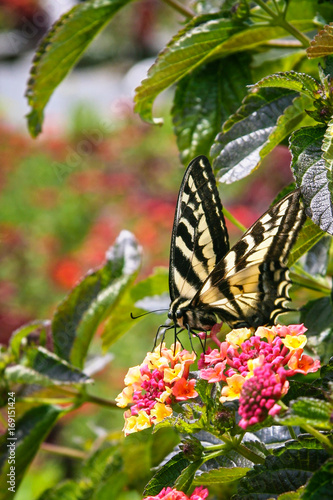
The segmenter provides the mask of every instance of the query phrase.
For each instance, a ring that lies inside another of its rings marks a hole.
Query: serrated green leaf
[[[208,472],[205,472],[194,478],[193,483],[195,485],[199,485],[204,484],[208,486],[210,485],[217,484],[229,483],[240,479],[246,475],[250,468],[242,467],[224,468],[222,467],[218,469],[212,469]]]
[[[110,20],[117,11],[127,4],[130,0],[89,0],[74,7],[57,21],[43,40],[37,50],[30,73],[26,94],[31,111],[28,115],[28,125],[31,135],[35,138],[41,131],[44,109],[53,92],[98,33]]]
[[[107,349],[119,338],[135,324],[129,313],[132,313],[135,317],[148,310],[158,309],[161,307],[156,305],[156,299],[163,299],[163,293],[167,294],[167,304],[169,303],[168,282],[168,269],[160,267],[155,269],[152,275],[128,288],[114,307],[112,314],[105,324],[102,336],[103,344],[103,348]],[[150,300],[154,304],[152,308],[143,307],[149,305]],[[140,318],[136,318],[135,323],[136,325]]]
[[[263,88],[251,92],[244,100],[241,107],[224,125],[223,132],[218,135],[211,150],[211,156],[215,158],[213,164],[214,169],[218,169],[217,176],[221,182],[230,183],[249,175],[261,162],[261,150],[266,146],[266,154],[276,145],[274,139],[269,145],[269,138],[276,129],[278,119],[292,103],[296,95],[295,93],[285,89]],[[285,124],[280,127],[278,137],[289,132]]]
[[[305,487],[302,496],[302,500],[312,500],[318,498],[327,499],[331,497],[332,493],[333,475],[333,460],[329,459],[318,471],[316,471],[313,475]]]
[[[107,259],[105,265],[99,270],[89,273],[72,291],[57,309],[52,322],[52,331],[54,342],[54,347],[56,354],[80,368],[82,367],[90,342],[97,327],[111,312],[116,305],[120,298],[136,277],[140,261],[140,249],[133,235],[127,231],[122,231],[117,239],[115,244],[107,253]]]
[[[311,476],[328,458],[328,453],[322,449],[314,450],[310,449],[290,450],[288,449],[278,456],[268,456],[265,460],[264,465],[256,465],[256,467],[248,472],[244,478],[240,480],[240,484],[235,496],[235,500],[241,500],[249,499],[258,500],[264,498],[274,498],[283,493],[296,490],[305,484]]]
[[[299,398],[299,399],[291,403],[289,411],[283,416],[277,418],[279,422],[285,425],[299,426],[305,428],[309,425],[318,428],[328,430],[332,428],[332,425],[330,421],[330,416],[332,412],[332,405],[328,402],[312,398]]]
[[[0,465],[1,469],[0,482],[0,500],[13,499],[13,492],[8,490],[8,486],[7,481],[9,476],[11,466],[15,468],[15,490],[16,492],[27,469],[37,452],[40,445],[57,421],[63,412],[63,410],[55,406],[43,405],[34,408],[28,411],[19,419],[15,423],[15,431],[13,436],[7,433],[0,437]],[[12,462],[13,454],[15,459],[14,463]],[[17,440],[12,440],[14,436]]]
[[[196,472],[202,464],[204,460],[200,459],[193,462],[184,469],[179,476],[176,481],[174,485],[176,489],[184,492],[188,492],[188,491],[191,487]]]
[[[201,16],[193,20],[174,37],[160,54],[156,61],[150,69],[147,77],[136,90],[135,103],[136,101],[135,111],[139,113],[144,120],[153,123],[160,123],[162,120],[154,120],[152,114],[152,105],[158,94],[203,64],[215,59],[253,48],[271,39],[281,38],[285,35],[284,29],[277,26],[253,26],[244,29],[238,23],[222,18],[213,19],[211,15],[207,21],[207,16]],[[307,20],[303,21],[295,21],[294,25],[300,30],[312,28],[312,21]]]
[[[181,452],[172,457],[169,461],[160,468],[146,486],[143,493],[144,496],[152,496],[157,495],[165,486],[165,488],[169,486],[172,487],[175,483],[177,479],[184,469],[190,465],[190,461],[183,456],[185,455]]]
[[[301,312],[300,321],[306,325],[308,329],[307,335],[309,347],[315,350],[323,362],[327,362],[333,354],[333,306],[331,297],[321,297],[321,298],[310,301],[301,308]]]
[[[325,25],[323,29],[319,31],[310,44],[306,51],[309,58],[313,58],[324,57],[329,55],[333,53],[333,26]]]
[[[67,385],[88,383],[93,381],[79,370],[49,351],[42,347],[31,347],[27,353],[26,365],[16,365],[8,367],[5,371],[5,379],[12,383],[35,384],[45,387],[50,387],[56,385]]]
[[[41,332],[47,333],[50,329],[51,322],[48,320],[37,320],[24,325],[13,332],[11,336],[9,344],[13,354],[18,359],[20,355],[20,351],[23,340],[32,333],[37,333],[39,338]]]
[[[330,193],[331,199],[331,204],[333,201],[333,119],[328,124],[326,129],[322,146],[323,155],[326,165],[327,172],[328,188]]]
[[[333,221],[332,212],[333,208],[328,187],[327,173],[325,161],[322,157],[322,144],[326,128],[322,126],[305,127],[298,130],[293,133],[290,139],[290,148],[292,155],[292,169],[298,185],[301,187],[306,214],[323,230],[333,235]]]
[[[181,160],[186,166],[192,159],[200,154],[209,155],[210,148],[216,135],[220,130],[223,123],[231,113],[235,113],[246,93],[246,86],[251,80],[249,61],[248,57],[244,55],[240,56],[236,55],[206,64],[184,78],[177,84],[172,112],[174,128]]]
[[[299,73],[295,71],[288,71],[286,72],[280,72],[266,77],[261,80],[255,84],[255,87],[261,88],[266,87],[276,87],[285,88],[296,92],[303,93],[313,100],[315,98],[315,94],[319,88],[319,83],[312,77],[304,73]]]
[[[303,255],[319,241],[322,239],[325,234],[325,232],[319,228],[319,226],[313,223],[311,219],[307,219],[302,228],[300,232],[296,242],[293,247],[289,255],[288,263],[288,267],[290,267]]]

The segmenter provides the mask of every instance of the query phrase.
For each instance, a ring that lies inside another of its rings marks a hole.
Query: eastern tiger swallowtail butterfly
[[[283,198],[266,212],[250,227],[236,244],[230,250],[227,231],[214,175],[207,157],[199,156],[190,163],[185,173],[179,192],[172,234],[170,258],[169,285],[171,303],[168,316],[176,326],[190,330],[210,330],[214,324],[221,321],[226,322],[231,328],[250,327],[273,324],[280,313],[288,311],[286,304],[289,299],[288,290],[291,284],[288,273],[287,263],[290,250],[306,217],[300,201],[300,193],[297,189]]]

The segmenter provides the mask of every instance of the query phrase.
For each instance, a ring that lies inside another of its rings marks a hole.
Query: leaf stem
[[[237,452],[245,458],[256,464],[262,464],[264,463],[264,459],[260,456],[249,449],[243,444],[240,444],[237,439],[237,441],[234,441],[229,438],[225,435],[223,435],[219,437],[219,438],[232,449],[236,450]]]
[[[244,232],[248,229],[236,219],[224,206],[223,208],[223,213],[228,220],[232,223],[239,229],[243,232]]]
[[[297,436],[292,426],[288,426],[288,429],[291,437],[295,440],[297,440]]]
[[[310,41],[308,37],[301,32],[291,24],[285,19],[285,11],[276,13],[262,0],[255,0],[255,3],[261,7],[264,11],[268,13],[272,20],[271,23],[275,25],[279,25],[301,42],[303,47],[307,47],[310,45]]]
[[[57,445],[49,443],[42,443],[41,448],[42,450],[53,454],[65,456],[82,460],[88,459],[88,455],[82,451],[67,447]]]
[[[187,7],[186,7],[180,3],[176,0],[161,0],[165,3],[170,6],[175,10],[187,18],[192,18],[196,16],[196,13]]]
[[[322,434],[316,429],[310,425],[308,424],[302,424],[301,427],[307,432],[311,434],[319,441],[325,446],[330,449],[332,449],[333,446],[327,436],[325,436]]]

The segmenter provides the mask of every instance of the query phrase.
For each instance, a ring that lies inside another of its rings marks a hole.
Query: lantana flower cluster
[[[222,402],[238,399],[240,403],[239,412],[242,418],[239,424],[243,429],[262,421],[269,415],[274,416],[281,410],[281,406],[276,402],[288,392],[289,384],[287,378],[299,373],[305,374],[317,371],[320,367],[320,362],[305,354],[303,349],[307,341],[305,334],[307,329],[302,325],[297,325],[265,327],[260,327],[256,330],[247,328],[236,329],[227,334],[225,342],[221,342],[215,337],[220,325],[215,325],[211,333],[211,337],[219,347],[214,349],[209,348],[201,357],[198,364],[201,378],[211,383],[223,382],[220,400]]]
[[[186,494],[170,487],[166,488],[163,488],[159,494],[155,496],[144,497],[146,498],[143,500],[205,500],[208,496],[209,493],[207,489],[201,486],[200,487],[196,487],[191,496],[187,496]]]
[[[156,346],[153,352],[149,352],[141,365],[130,368],[125,378],[125,388],[116,399],[117,405],[123,408],[132,405],[125,413],[125,422],[124,431],[125,435],[145,429],[159,422],[173,413],[171,405],[177,402],[197,397],[197,393],[194,388],[195,380],[189,379],[190,365],[195,362],[196,355],[182,349],[179,342],[167,349],[164,344]],[[169,497],[172,499],[177,497]]]

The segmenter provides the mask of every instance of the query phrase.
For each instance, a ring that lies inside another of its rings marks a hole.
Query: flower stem
[[[79,459],[84,460],[88,458],[88,455],[82,451],[67,447],[57,445],[49,443],[42,443],[41,448],[43,450],[50,453],[58,455],[67,456],[67,457]]]
[[[163,0],[164,2],[165,3],[170,6],[175,10],[187,18],[192,18],[196,16],[196,13],[190,9],[186,7],[180,3],[176,0]]]

